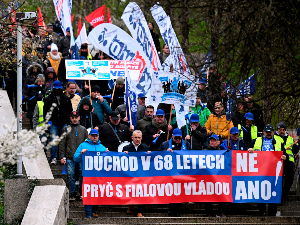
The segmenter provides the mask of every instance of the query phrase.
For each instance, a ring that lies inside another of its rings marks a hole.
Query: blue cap
[[[179,128],[175,128],[173,131],[173,136],[182,136],[182,132]]]
[[[165,114],[163,110],[162,109],[158,109],[156,112],[156,116],[162,115],[165,116]]]
[[[80,59],[84,59],[85,61],[86,57],[82,56],[80,56]]]
[[[209,139],[215,139],[215,140],[219,141],[219,139],[218,135],[214,134],[212,135],[211,135]]]
[[[94,134],[99,135],[99,134],[98,130],[94,129],[91,129],[90,133],[89,134],[89,135],[93,135]]]
[[[138,98],[147,98],[143,93],[139,93],[138,96]]]
[[[190,118],[190,121],[193,122],[199,122],[199,115],[197,114],[192,114]]]
[[[69,79],[68,82],[72,82],[76,83],[74,79]]]
[[[70,31],[70,27],[67,27],[66,30],[66,32]]]
[[[53,82],[53,88],[58,89],[62,89],[63,87],[62,88],[62,84],[59,80],[55,80],[57,81]]]
[[[200,78],[199,82],[200,84],[204,84],[207,85],[207,83],[206,78]]]
[[[254,116],[251,112],[247,112],[244,116],[247,120],[254,120]]]
[[[58,36],[63,35],[62,33],[58,33]]]
[[[236,127],[232,127],[230,130],[231,135],[232,134],[236,134],[239,133],[239,129]]]
[[[297,136],[300,136],[300,126],[297,130]]]

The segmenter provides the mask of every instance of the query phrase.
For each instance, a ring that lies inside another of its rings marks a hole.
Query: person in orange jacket
[[[223,104],[220,102],[216,102],[214,108],[214,112],[210,114],[206,123],[205,124],[205,128],[206,126],[208,136],[211,136],[213,133],[220,136],[221,141],[228,138],[229,132],[233,125],[232,121],[226,119],[226,115]]]

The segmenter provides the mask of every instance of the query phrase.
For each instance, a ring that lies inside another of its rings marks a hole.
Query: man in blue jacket
[[[108,114],[109,116],[112,112],[112,110],[108,103],[103,97],[104,96],[100,95],[100,90],[99,86],[96,85],[91,88],[91,91],[92,105],[94,109],[94,111],[92,112],[96,113],[102,125],[103,123],[104,125],[104,113]],[[88,99],[90,102],[90,95],[85,96],[87,97],[82,98],[79,104],[78,103],[77,111],[79,111],[79,108],[83,99]]]
[[[88,151],[95,151],[104,152],[108,151],[101,143],[99,140],[99,134],[98,130],[94,129],[92,129],[89,134],[87,139],[82,143],[79,146],[76,151],[74,155],[73,160],[78,163],[82,162],[82,155]],[[86,214],[86,218],[98,217],[98,215],[96,213],[98,206],[88,205],[84,205],[85,212]],[[82,163],[81,166],[82,168]]]

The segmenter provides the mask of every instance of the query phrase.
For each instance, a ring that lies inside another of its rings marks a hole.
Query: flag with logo
[[[94,27],[99,26],[97,25],[101,24],[105,22],[105,5],[104,5],[100,7],[84,18],[88,21],[86,22],[88,22]]]
[[[100,50],[104,52],[111,57],[116,60],[124,60],[137,62],[141,62],[140,72],[138,73],[138,77],[132,79],[132,82],[135,83],[136,90],[135,90],[137,94],[142,93],[146,95],[150,91],[152,82],[152,68],[151,63],[141,47],[137,41],[135,40],[122,29],[112,24],[105,23],[99,25],[90,32],[88,36],[88,41]]]
[[[72,51],[71,59],[74,59],[79,60],[80,58],[79,54],[79,50],[77,45],[75,42],[75,44]]]
[[[127,65],[125,62],[125,76],[126,84],[125,91],[126,107],[127,113],[128,123],[134,125],[132,126],[136,127],[136,114],[137,110],[136,95],[134,85],[132,85],[131,78],[129,72],[128,68],[127,70]]]
[[[204,77],[205,79],[207,76],[207,72],[208,74],[209,67],[212,62],[212,54],[211,45],[209,49],[209,50],[206,55],[204,60],[204,64],[202,68],[199,71],[199,73],[200,77]]]
[[[237,98],[240,98],[244,96],[245,95],[252,95],[254,94],[256,90],[255,85],[256,87],[256,81],[258,74],[260,70],[258,70],[258,71],[248,78],[243,82],[241,83],[237,89],[236,96],[237,94]]]

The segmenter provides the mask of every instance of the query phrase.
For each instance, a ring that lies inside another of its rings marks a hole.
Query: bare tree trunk
[[[190,29],[189,20],[189,11],[188,4],[189,0],[184,0],[182,6],[183,6],[181,15],[180,16],[180,25],[182,37],[182,41],[181,45],[184,53],[188,53],[189,51],[189,27]]]
[[[94,9],[92,10],[95,10],[102,6],[102,0],[95,0],[94,3]]]

